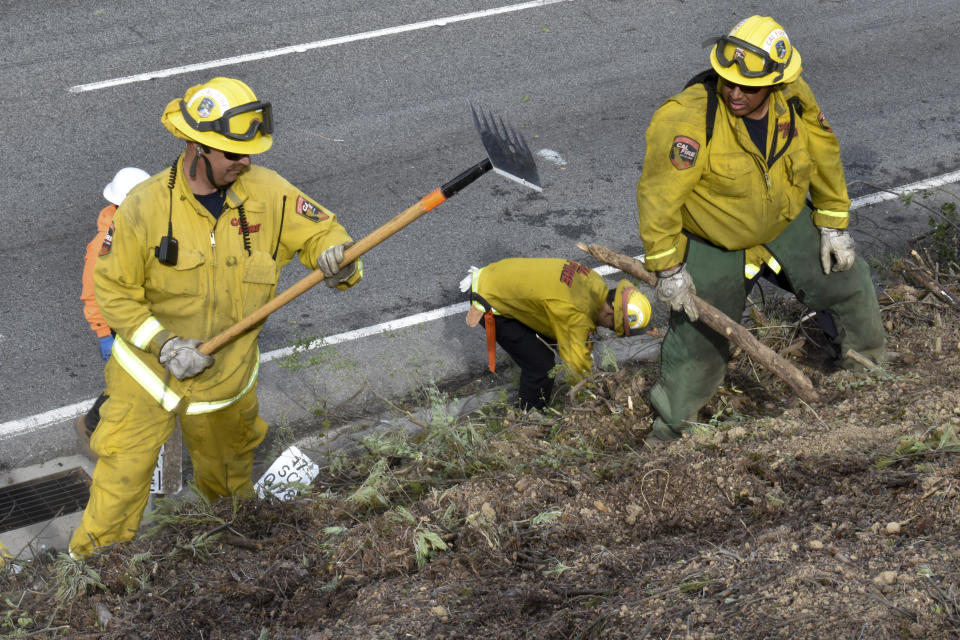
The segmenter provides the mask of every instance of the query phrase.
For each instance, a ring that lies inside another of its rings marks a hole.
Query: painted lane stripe
[[[463,302],[394,320],[322,338],[311,342],[307,349],[313,349],[348,342],[390,331],[425,323],[459,313],[465,313],[469,307],[469,303]],[[91,399],[24,418],[0,423],[0,440],[38,429],[58,424],[82,415],[90,408],[95,400]],[[854,199],[851,203],[851,210],[897,198],[903,193],[935,188],[954,183],[960,182],[960,170],[913,183],[892,189],[888,192],[879,192]],[[261,354],[261,364],[291,355],[304,347],[286,347]],[[608,265],[601,265],[593,269],[601,275],[606,276],[619,271]]]
[[[443,318],[458,313],[466,313],[469,309],[469,302],[463,302],[409,316],[343,333],[314,340],[305,347],[286,347],[261,354],[261,363],[287,357],[297,352],[316,349],[359,339]]]
[[[893,188],[888,191],[881,191],[861,197],[855,199],[851,201],[851,210],[858,208],[899,198],[903,194],[910,192],[927,190],[937,188],[949,184],[960,182],[960,170],[944,174],[898,187]]]
[[[95,399],[84,401],[24,418],[0,424],[0,440],[26,432],[40,429],[73,419],[84,414],[93,406]]]
[[[574,0],[534,0],[529,2],[434,19],[300,44],[170,68],[85,84],[71,86],[68,91],[72,93],[90,92],[112,87],[183,74],[196,71],[222,67],[250,62],[317,49],[435,27],[442,27],[455,23],[489,17]]]

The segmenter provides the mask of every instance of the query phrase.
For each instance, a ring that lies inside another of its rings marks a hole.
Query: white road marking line
[[[463,302],[367,327],[330,336],[313,341],[307,348],[312,349],[351,341],[398,329],[425,323],[459,313],[465,313],[469,308],[469,303]],[[42,413],[0,424],[0,441],[25,432],[50,426],[75,418],[86,413],[96,400],[91,399]],[[851,210],[897,198],[903,193],[940,187],[949,184],[960,182],[960,170],[891,189],[893,193],[880,192],[854,199],[851,203]],[[286,347],[261,354],[261,362],[264,363],[291,355],[303,347]],[[619,271],[608,265],[602,265],[593,269],[603,277]]]
[[[343,333],[315,340],[305,347],[288,347],[261,354],[261,363],[267,362],[292,355],[297,352],[316,349],[346,342],[431,321],[459,313],[466,313],[469,309],[469,302],[463,302],[409,316]]]
[[[68,91],[72,93],[90,92],[112,87],[155,79],[185,74],[191,72],[239,64],[317,49],[325,48],[365,40],[435,27],[443,27],[453,23],[485,18],[496,15],[524,10],[572,0],[535,0],[529,2],[429,20],[403,25],[294,45],[268,50],[175,67],[85,84],[71,86]]]
[[[0,440],[33,430],[42,428],[70,420],[86,413],[94,404],[95,398],[24,418],[0,424]]]
[[[878,192],[852,200],[851,205],[851,210],[865,206],[879,203],[890,200],[899,198],[901,194],[910,192],[919,191],[936,188],[953,183],[960,182],[960,170],[905,185],[891,189],[890,192],[884,191]]]

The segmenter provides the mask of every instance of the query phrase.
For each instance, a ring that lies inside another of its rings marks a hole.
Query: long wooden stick
[[[320,269],[316,269],[304,277],[243,319],[199,346],[198,350],[205,354],[212,354],[231,340],[267,318],[272,313],[324,280],[324,274]],[[438,189],[429,194],[413,205],[345,250],[341,267],[349,264],[444,201],[446,197]]]
[[[758,340],[740,324],[734,321],[717,308],[698,297],[693,297],[702,322],[734,344],[738,346],[787,383],[801,399],[809,403],[818,403],[820,399],[810,380],[797,368],[781,356]],[[652,287],[656,287],[657,276],[646,269],[643,263],[631,257],[614,251],[601,245],[578,243],[578,248],[592,255],[596,258],[627,273],[636,277]]]
[[[358,258],[429,211],[438,206],[493,168],[490,158],[485,158],[443,185],[423,197],[416,203],[345,250],[341,268],[353,262]],[[266,319],[270,314],[324,280],[324,274],[320,269],[316,269],[309,274],[246,317],[199,346],[198,350],[202,353],[210,355],[234,338]]]

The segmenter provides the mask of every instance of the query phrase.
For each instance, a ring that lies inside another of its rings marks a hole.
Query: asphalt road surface
[[[461,301],[457,284],[468,267],[511,256],[581,257],[576,241],[600,242],[628,253],[643,251],[636,229],[634,187],[642,165],[645,129],[655,108],[708,63],[705,42],[753,12],[772,15],[784,25],[803,58],[804,74],[841,141],[852,196],[957,170],[960,90],[953,78],[960,65],[960,19],[955,0],[763,2],[652,0],[562,0],[520,3],[515,0],[407,0],[396,2],[346,0],[192,3],[174,0],[162,4],[103,0],[87,2],[0,2],[0,227],[0,424],[92,398],[102,390],[102,368],[96,339],[83,318],[79,295],[83,253],[104,202],[100,191],[116,170],[129,164],[157,173],[175,159],[182,147],[158,122],[162,108],[188,87],[220,74],[241,78],[274,107],[276,129],[274,147],[254,161],[276,170],[338,214],[349,231],[359,239],[484,156],[466,101],[479,102],[519,128],[537,153],[544,191],[539,194],[490,174],[366,255],[364,283],[345,294],[318,287],[271,317],[261,335],[262,350],[277,349],[307,338],[340,333]],[[281,281],[281,289],[307,273],[293,262]]]

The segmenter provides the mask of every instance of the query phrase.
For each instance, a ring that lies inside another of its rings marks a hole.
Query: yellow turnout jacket
[[[597,320],[607,296],[608,289],[602,277],[591,269],[571,260],[556,258],[508,258],[489,265],[473,273],[473,292],[482,297],[492,308],[495,314],[514,319],[556,342],[560,357],[576,375],[586,375],[592,367],[590,334],[596,330]],[[485,311],[483,305],[475,301],[473,306]]]
[[[313,270],[323,249],[352,240],[335,216],[270,169],[251,165],[227,190],[223,210],[217,220],[194,198],[186,179],[180,156],[172,189],[168,170],[154,176],[133,189],[118,210],[100,252],[94,272],[96,299],[105,320],[117,335],[112,358],[168,410],[173,410],[186,394],[191,400],[187,413],[201,413],[227,407],[254,386],[259,363],[258,326],[231,341],[214,354],[215,363],[199,375],[181,382],[167,375],[156,357],[164,341],[173,336],[206,340],[228,328],[274,297],[281,268],[299,251],[301,263]],[[176,266],[161,265],[153,250],[167,233],[169,219],[179,248]],[[240,214],[242,205],[248,227],[245,242]],[[351,286],[360,280],[360,269],[346,285]]]
[[[701,82],[670,98],[655,113],[647,131],[645,158],[637,188],[639,230],[645,246],[647,268],[658,272],[683,262],[687,248],[683,229],[727,250],[753,249],[776,238],[804,207],[808,194],[813,203],[815,225],[842,229],[848,226],[849,201],[837,140],[806,82],[800,78],[771,92],[768,116],[767,148],[762,155],[753,142],[741,118],[730,113],[719,94],[712,140],[706,142],[707,91]],[[792,139],[790,100],[795,99]],[[775,157],[770,167],[767,160]]]

